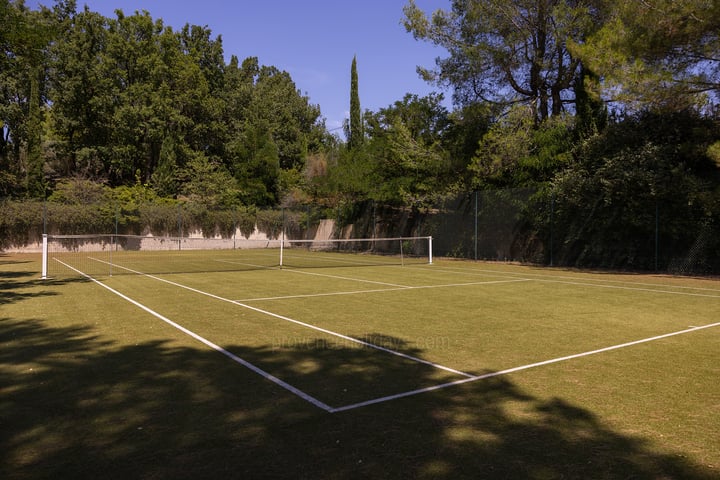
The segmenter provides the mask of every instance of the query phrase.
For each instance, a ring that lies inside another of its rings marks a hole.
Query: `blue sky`
[[[127,15],[146,9],[154,19],[162,18],[165,24],[177,30],[187,23],[209,27],[215,37],[221,35],[226,59],[235,54],[240,60],[255,55],[262,65],[271,65],[290,73],[298,89],[320,107],[328,129],[340,127],[349,110],[350,70],[353,56],[357,55],[361,109],[375,111],[403,98],[407,92],[423,96],[439,89],[421,80],[416,73],[416,66],[432,67],[436,57],[446,55],[445,51],[414,39],[402,26],[403,8],[408,0],[252,0],[192,0],[77,0],[79,11],[85,6],[108,17],[115,18],[114,10],[121,9]],[[416,4],[427,12],[451,7],[449,0],[416,0]],[[29,0],[25,3],[33,9],[39,4],[52,5],[52,0]],[[451,92],[442,92],[448,100]]]

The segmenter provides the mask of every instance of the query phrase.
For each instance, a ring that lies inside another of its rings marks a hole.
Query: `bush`
[[[257,212],[257,226],[259,230],[266,233],[268,237],[273,238],[279,237],[282,230],[283,220],[283,212],[275,210],[266,210]]]
[[[30,235],[35,231],[37,236],[42,233],[43,223],[43,214],[44,206],[42,202],[33,201],[29,202],[22,202],[7,201],[0,203],[0,249],[4,249],[12,247],[19,247],[27,245],[30,240]]]

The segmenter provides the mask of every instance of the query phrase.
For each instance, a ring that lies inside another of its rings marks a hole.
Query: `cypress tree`
[[[350,149],[354,149],[362,144],[364,135],[362,125],[361,110],[358,89],[358,80],[356,56],[354,56],[351,67],[351,81],[350,104],[350,117],[348,143]]]

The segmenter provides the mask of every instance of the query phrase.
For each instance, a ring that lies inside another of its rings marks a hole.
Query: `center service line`
[[[181,288],[222,301],[229,303],[269,316],[288,322],[292,323],[355,343],[419,363],[438,369],[469,378],[475,377],[475,375],[457,370],[394,350],[349,336],[313,325],[249,305],[238,301],[226,298],[207,292],[175,282],[118,265],[113,265],[118,268]]]

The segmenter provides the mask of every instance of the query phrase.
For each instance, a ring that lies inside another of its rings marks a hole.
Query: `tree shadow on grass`
[[[50,289],[56,286],[72,283],[88,283],[87,279],[70,277],[59,279],[40,279],[38,272],[30,270],[4,270],[0,272],[0,305],[13,303],[32,298],[44,296],[53,296],[58,294]],[[21,263],[27,263],[14,261],[15,262],[6,262],[15,267]],[[37,287],[42,287],[45,289],[37,292]]]
[[[313,478],[663,478],[708,479],[718,474],[677,457],[654,452],[644,440],[615,432],[592,413],[559,399],[542,400],[526,393],[504,376],[336,414],[326,413],[205,346],[185,346],[158,340],[123,346],[99,335],[92,327],[54,327],[41,320],[0,319],[0,386],[0,470],[7,479],[70,478]],[[320,338],[317,343],[283,348],[227,346],[228,350],[274,372],[281,372],[297,379],[310,374],[322,394],[353,378],[355,388],[373,392],[374,373],[382,366],[383,382],[408,377],[407,365],[366,349],[342,347],[329,350]],[[318,370],[304,372],[297,366],[311,364]],[[409,349],[408,353],[421,357],[423,351]],[[335,364],[341,354],[342,365]]]

